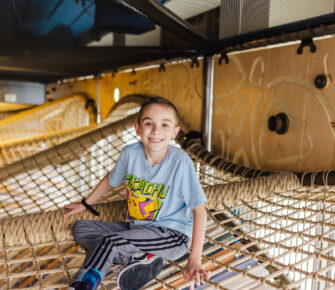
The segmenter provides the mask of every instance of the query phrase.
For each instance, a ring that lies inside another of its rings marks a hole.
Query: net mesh
[[[203,267],[212,271],[211,280],[203,280],[202,288],[233,289],[328,289],[335,288],[335,260],[334,256],[335,234],[334,187],[325,185],[304,187],[293,174],[275,174],[248,179],[244,174],[237,175],[229,172],[227,165],[208,160],[204,153],[198,154],[193,146],[188,146],[186,150],[193,160],[200,181],[208,198],[207,208],[208,221],[202,261]],[[89,194],[99,181],[114,165],[123,146],[138,141],[132,126],[138,116],[132,115],[123,120],[114,122],[0,169],[1,208],[0,213],[0,234],[2,241],[0,248],[0,286],[7,289],[50,289],[66,287],[84,260],[84,250],[76,245],[71,237],[71,227],[76,219],[95,217],[85,212],[86,216],[76,216],[65,221],[62,217],[62,207],[69,202],[77,201]],[[191,284],[184,282],[181,272],[187,262],[187,255],[176,261],[167,261],[162,272],[145,287],[149,289],[182,289]],[[126,216],[125,192],[122,186],[105,194],[100,201],[101,220],[124,220]],[[116,287],[115,273],[110,273],[101,284],[101,289],[112,289]]]
[[[89,45],[96,46],[109,45],[113,43],[118,46],[144,46],[185,47],[191,43],[202,46],[206,49],[213,48],[216,53],[227,52],[304,39],[333,34],[334,30],[333,16],[335,5],[334,0],[309,0],[303,1],[281,0],[192,0],[178,0],[156,1],[152,3],[143,3],[137,5],[137,1],[125,0],[114,0],[139,16],[154,22],[156,28],[137,35],[121,31],[104,35],[100,41],[91,41]],[[155,19],[154,12],[149,12],[154,5],[158,12],[164,11],[171,20]],[[171,28],[171,22],[183,26],[182,32]],[[199,44],[197,37],[191,38],[194,33],[199,34],[204,42]],[[251,40],[249,33],[258,32]],[[170,57],[162,56],[163,62]],[[281,27],[280,29],[270,30],[275,27]],[[309,22],[313,18],[313,23]]]
[[[84,96],[78,95],[74,95],[49,103],[9,116],[0,122],[0,167],[10,164],[16,161],[32,155],[38,152],[80,135],[91,130],[95,127],[95,113],[92,108],[86,106],[87,100]]]
[[[6,119],[7,118],[13,115],[14,114],[16,113],[14,112],[15,113],[11,112],[0,112],[0,120]]]
[[[15,115],[0,122],[0,142],[11,140],[27,137],[31,137],[47,133],[69,129],[75,129],[79,127],[86,126],[89,124],[91,116],[86,108],[87,99],[83,96],[79,95],[75,95],[58,100],[36,107],[32,109]]]
[[[175,0],[165,1],[164,6],[166,7],[171,11],[183,19],[187,19],[197,15],[205,13],[220,6],[221,0],[217,0],[197,1],[187,1]]]
[[[195,1],[169,0],[163,5],[181,18],[190,21],[190,24],[194,25],[192,17],[204,14],[215,9],[220,9],[219,24],[219,39],[223,39],[269,28],[276,26],[293,23],[303,20],[329,14],[334,12],[334,0],[310,0],[306,1],[278,0],[217,0]]]
[[[33,107],[33,105],[24,104],[16,103],[4,102],[0,102],[0,121],[13,115],[25,110]]]

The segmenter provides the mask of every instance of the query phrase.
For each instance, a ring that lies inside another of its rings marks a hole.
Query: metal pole
[[[96,76],[96,99],[97,115],[97,124],[100,124],[101,122],[101,118],[100,101],[100,84],[99,84],[101,76],[102,75],[98,74]]]
[[[206,149],[210,152],[211,150],[212,128],[213,103],[213,91],[214,69],[214,57],[210,56],[205,56],[203,62],[203,69],[204,91],[203,103],[202,118],[202,123],[203,141]]]

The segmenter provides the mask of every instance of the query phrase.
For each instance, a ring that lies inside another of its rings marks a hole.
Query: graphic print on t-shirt
[[[138,220],[145,220],[154,221],[156,218],[161,208],[170,187],[167,187],[165,191],[165,185],[157,183],[152,183],[143,179],[139,178],[134,175],[127,172],[126,178],[127,182],[127,192],[128,214],[131,218]]]

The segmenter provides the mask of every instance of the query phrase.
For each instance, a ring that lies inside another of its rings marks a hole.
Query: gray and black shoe
[[[80,281],[76,281],[72,283],[67,289],[68,290],[87,290],[89,289],[85,283]]]
[[[118,274],[117,279],[117,283],[119,287],[123,290],[137,290],[141,288],[155,277],[160,273],[163,267],[163,258],[151,254],[145,253],[140,253],[134,255],[128,263]]]

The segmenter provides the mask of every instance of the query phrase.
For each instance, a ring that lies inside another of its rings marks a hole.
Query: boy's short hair
[[[179,123],[179,114],[177,109],[175,105],[170,101],[162,97],[147,97],[143,102],[139,112],[138,119],[138,124],[140,124],[140,121],[144,111],[149,105],[156,104],[167,106],[173,109],[175,113],[177,122],[177,126]]]

